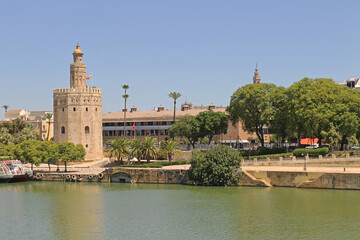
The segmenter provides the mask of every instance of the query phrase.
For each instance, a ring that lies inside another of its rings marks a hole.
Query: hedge
[[[259,148],[256,150],[251,150],[250,153],[251,156],[268,155],[279,154],[286,153],[286,148]],[[247,150],[240,150],[240,152],[242,156],[246,156],[249,155],[249,151]]]
[[[163,162],[149,163],[143,164],[129,165],[125,165],[115,166],[118,167],[125,167],[132,168],[130,167],[139,168],[162,168],[163,166],[178,165],[190,164],[190,161],[184,160],[178,160],[176,161],[169,161]]]
[[[329,148],[325,147],[324,148],[310,149],[303,149],[305,148],[300,149],[296,149],[293,151],[293,155],[297,157],[305,156],[307,153],[310,156],[316,156],[323,155],[323,156],[329,153]]]

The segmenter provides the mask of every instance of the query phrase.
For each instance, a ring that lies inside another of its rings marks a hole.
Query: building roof
[[[172,120],[174,111],[173,110],[169,110],[159,111],[153,110],[151,111],[141,111],[127,112],[126,114],[126,118],[130,120],[131,119],[135,120],[136,119],[157,119]],[[201,112],[206,111],[208,110],[205,106],[204,108],[200,109],[192,109],[183,111],[179,110],[176,110],[176,118],[179,118],[186,115],[192,115],[194,116]],[[124,112],[110,112],[112,113],[103,114],[103,120],[122,120],[124,117]],[[217,107],[212,111],[219,112],[225,112],[226,107]]]
[[[18,114],[22,112],[23,111],[25,111],[21,109],[19,110],[9,110],[5,113],[10,114]]]

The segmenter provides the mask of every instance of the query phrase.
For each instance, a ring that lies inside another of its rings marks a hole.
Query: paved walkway
[[[279,166],[244,166],[243,165],[242,170],[251,171],[275,171],[294,172],[304,172],[304,167],[299,167]],[[314,172],[335,173],[345,173],[343,172],[352,173],[360,173],[360,168],[352,167],[346,167],[344,172],[344,167],[307,167],[305,172]]]

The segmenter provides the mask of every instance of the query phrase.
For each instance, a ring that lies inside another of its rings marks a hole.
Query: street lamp
[[[308,155],[306,150],[305,148],[301,155],[304,156],[304,171],[306,171],[306,156]]]

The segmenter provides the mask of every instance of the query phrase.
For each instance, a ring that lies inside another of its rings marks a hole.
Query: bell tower
[[[53,90],[54,110],[54,143],[67,142],[71,142],[75,144],[82,144],[86,151],[85,160],[90,161],[102,159],[103,154],[102,131],[102,93],[101,89],[93,87],[88,87],[86,83],[86,64],[82,62],[83,60],[83,53],[80,48],[78,43],[75,50],[73,53],[73,61],[70,65],[70,88],[58,88]]]
[[[73,58],[74,62],[70,64],[70,88],[79,89],[83,89],[87,88],[86,81],[86,64],[82,62],[83,57],[83,53],[80,49],[79,45],[78,43],[75,50],[73,53]]]
[[[259,76],[258,67],[256,63],[256,66],[253,78],[253,83],[255,84],[256,83],[260,83],[261,81],[260,74]]]

